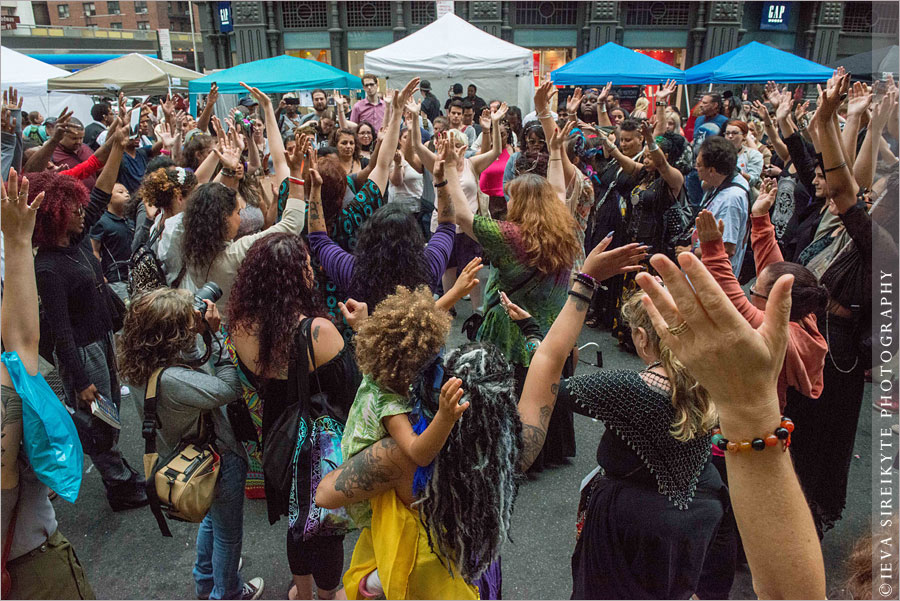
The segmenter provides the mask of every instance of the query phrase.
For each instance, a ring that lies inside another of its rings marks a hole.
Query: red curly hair
[[[78,180],[69,175],[59,174],[47,171],[36,173],[28,174],[29,184],[29,201],[33,201],[38,194],[43,191],[45,196],[36,216],[36,221],[33,236],[33,244],[38,247],[56,246],[61,235],[65,232],[74,209],[79,205],[87,206],[89,202],[89,193],[86,187]]]

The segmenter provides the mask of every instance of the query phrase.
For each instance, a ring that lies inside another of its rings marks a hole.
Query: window
[[[640,26],[674,28],[687,28],[689,25],[690,3],[686,2],[626,2],[625,6],[626,26]]]
[[[846,33],[896,34],[898,30],[898,13],[896,4],[885,2],[846,2],[844,10],[842,29]]]
[[[134,0],[134,6],[135,12],[140,14],[144,14],[148,12],[147,1],[145,0]]]
[[[96,16],[96,8],[95,3],[91,2],[92,3],[83,3],[83,10],[84,16]]]
[[[107,1],[107,13],[110,15],[116,15],[120,14],[120,3],[117,1]]]
[[[328,18],[327,3],[324,1],[314,1],[304,2],[291,1],[281,3],[282,9],[283,24],[285,28],[306,29],[322,29],[328,27]]]
[[[142,30],[147,31],[150,29],[150,23],[147,21],[139,21],[138,20],[137,25],[138,30]]]
[[[123,23],[121,22],[111,22],[110,24],[110,28],[115,29],[119,29],[119,30],[123,29]]]
[[[2,15],[4,16],[13,17],[17,16],[17,9],[15,6],[9,7],[11,6],[2,6]]]
[[[420,26],[427,25],[436,20],[436,7],[434,2],[411,2],[410,12],[411,20],[411,24],[414,26]]]
[[[516,3],[516,24],[521,25],[576,25],[578,7],[576,2],[525,2],[521,1]]]
[[[350,1],[346,2],[347,26],[350,28],[380,28],[391,27],[392,23],[391,18],[391,2],[387,1]]]
[[[68,4],[61,4],[57,6],[58,11],[58,15],[60,19],[67,19],[70,15],[69,8]]]

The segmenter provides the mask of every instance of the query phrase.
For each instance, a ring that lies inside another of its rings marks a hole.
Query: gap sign
[[[763,3],[760,26],[760,30],[768,30],[787,31],[792,2],[767,1]]]

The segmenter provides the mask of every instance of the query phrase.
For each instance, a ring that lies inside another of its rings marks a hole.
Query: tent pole
[[[713,84],[714,83],[710,82],[708,88],[708,92],[712,92],[713,90]]]

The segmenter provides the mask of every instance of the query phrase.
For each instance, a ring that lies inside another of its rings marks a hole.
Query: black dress
[[[601,471],[585,488],[582,497],[585,519],[572,559],[573,599],[687,599],[696,591],[704,558],[727,505],[727,493],[718,473],[710,462],[710,436],[707,432],[681,443],[668,434],[674,415],[665,378],[650,372],[651,385],[636,371],[610,370],[563,380],[557,402],[571,407],[575,412],[603,421],[607,428],[596,452]]]

